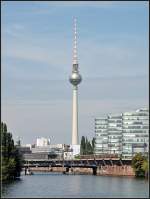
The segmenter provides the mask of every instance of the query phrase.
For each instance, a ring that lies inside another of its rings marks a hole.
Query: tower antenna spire
[[[73,53],[73,64],[78,64],[77,51],[77,30],[76,21],[77,21],[75,17],[74,18],[74,40]]]

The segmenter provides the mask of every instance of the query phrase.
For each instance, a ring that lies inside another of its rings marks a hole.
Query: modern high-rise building
[[[141,152],[143,153],[148,152],[149,144],[149,110],[145,108],[142,108],[135,111],[127,112],[123,113],[122,122],[123,126],[122,124],[123,145],[123,150],[122,152],[123,156],[132,156],[136,154],[134,153]]]
[[[120,114],[112,114],[105,116],[107,117],[96,118],[95,121],[95,136],[96,140],[95,149],[95,154],[100,154],[104,153],[111,154],[118,154],[123,156],[124,157],[130,157],[134,156],[137,152],[146,153],[148,153],[149,145],[149,110],[146,108],[142,108],[135,111],[127,112]]]
[[[78,138],[79,140],[78,135],[78,85],[81,81],[82,79],[80,74],[79,73],[78,65],[77,50],[77,34],[76,23],[76,19],[74,19],[74,40],[73,57],[73,62],[72,73],[69,79],[70,82],[73,86],[73,107],[72,124],[72,145],[77,145],[79,144]]]

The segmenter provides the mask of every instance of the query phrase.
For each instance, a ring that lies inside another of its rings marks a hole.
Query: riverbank
[[[97,167],[94,171],[93,168],[84,168],[74,167],[70,168],[64,167],[34,167],[30,168],[31,172],[59,172],[69,174],[77,174],[94,175],[92,174],[99,176],[135,176],[135,173],[132,167],[128,165],[119,166],[115,165],[114,166],[106,165],[107,166],[103,166]]]

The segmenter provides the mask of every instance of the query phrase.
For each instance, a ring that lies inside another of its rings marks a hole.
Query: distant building
[[[49,139],[42,137],[41,138],[37,138],[36,145],[37,146],[39,147],[46,146],[50,145],[50,139]]]
[[[64,159],[66,160],[70,160],[75,158],[75,156],[80,155],[80,145],[66,145],[64,149]]]
[[[64,152],[64,156],[63,154],[64,160],[72,160],[74,158],[73,153],[74,152],[69,151],[71,152]]]
[[[63,157],[64,145],[62,144],[52,144],[54,145],[40,146],[36,146],[32,148],[31,147],[32,154],[30,155],[24,156],[29,158],[32,159],[32,158],[35,159],[39,157],[39,159],[43,159],[41,158],[44,157],[48,159],[62,158]],[[45,157],[44,155],[45,153]]]
[[[135,111],[127,112],[120,114],[110,114],[105,117],[97,118],[95,120],[95,154],[103,154],[105,153],[122,155],[124,157],[131,157],[138,152],[144,153],[148,153],[149,143],[149,110],[145,108],[142,108]]]
[[[18,146],[16,147],[20,150],[19,151],[22,155],[25,154],[30,154],[31,152],[31,151],[30,147],[26,146]]]
[[[38,160],[42,159],[46,160],[50,159],[48,157],[48,153],[32,153],[30,154],[25,154],[23,155],[24,159],[25,160],[37,160],[38,158]]]
[[[29,147],[31,151],[32,145],[33,144],[25,144],[25,147]]]
[[[80,145],[70,145],[70,149],[71,149],[73,153],[73,157],[77,155],[80,155]]]
[[[70,148],[70,145],[64,145],[64,151],[63,156],[65,160],[69,160],[73,159],[73,149]]]
[[[33,148],[31,148],[33,154],[34,153],[38,153],[51,152],[53,148],[53,151],[55,148],[56,152],[58,150],[63,150],[64,148],[64,144],[52,144],[54,145],[40,146],[36,146]]]
[[[25,159],[27,160],[38,159],[63,159],[63,158],[67,160],[72,159],[74,159],[75,156],[80,154],[80,145],[75,145],[57,144],[50,145],[52,144],[44,146],[36,146],[32,147],[32,145],[28,145],[21,149],[25,151],[21,154],[23,154]],[[30,149],[31,146],[31,151]],[[28,147],[28,151],[27,149]]]

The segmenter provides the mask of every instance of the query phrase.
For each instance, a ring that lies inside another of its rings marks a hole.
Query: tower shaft
[[[72,121],[72,145],[77,145],[78,143],[78,90],[77,86],[73,86],[73,106]]]

